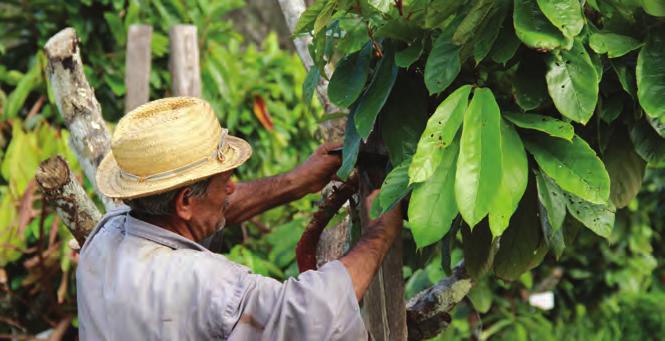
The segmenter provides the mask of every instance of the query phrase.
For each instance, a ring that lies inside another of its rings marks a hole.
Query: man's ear
[[[187,187],[180,190],[174,199],[175,212],[178,217],[184,220],[189,221],[193,215],[192,209],[193,211],[191,196],[191,188]]]

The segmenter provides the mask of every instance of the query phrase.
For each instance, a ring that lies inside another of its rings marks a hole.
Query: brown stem
[[[357,177],[352,175],[349,180],[336,189],[319,205],[319,209],[314,213],[312,219],[305,229],[296,247],[296,258],[300,272],[317,269],[316,250],[321,234],[328,223],[343,205],[357,190]]]

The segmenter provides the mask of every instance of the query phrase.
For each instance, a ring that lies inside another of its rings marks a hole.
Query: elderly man
[[[317,271],[308,271],[283,283],[251,273],[248,269],[206,249],[198,242],[220,230],[228,222],[236,223],[276,206],[320,190],[329,180],[339,166],[339,157],[328,154],[329,146],[323,145],[304,163],[291,172],[270,178],[235,185],[230,179],[233,171],[251,156],[251,147],[243,139],[227,135],[208,103],[199,99],[179,97],[153,101],[130,112],[118,124],[113,135],[111,151],[102,161],[97,172],[97,185],[104,195],[123,200],[128,206],[106,213],[81,249],[77,278],[80,335],[83,340],[352,340],[366,339],[367,335],[359,312],[358,301],[363,295],[383,258],[401,228],[401,217],[397,208],[372,223],[355,247],[346,255],[325,265]]]

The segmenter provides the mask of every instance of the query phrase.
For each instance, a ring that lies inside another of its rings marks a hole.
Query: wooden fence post
[[[149,80],[151,68],[151,48],[152,26],[148,25],[130,25],[127,35],[127,43],[125,69],[125,84],[126,88],[125,105],[125,113],[149,101]]]
[[[196,26],[192,25],[176,25],[169,31],[170,47],[170,60],[169,65],[172,78],[172,92],[173,96],[186,96],[201,97],[201,83],[197,34]]]

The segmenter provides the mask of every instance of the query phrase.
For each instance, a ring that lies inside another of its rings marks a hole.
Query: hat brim
[[[194,183],[204,178],[236,168],[244,163],[252,155],[252,148],[247,142],[240,138],[232,136],[226,136],[226,142],[230,147],[223,160],[211,159],[201,165],[173,176],[161,179],[152,179],[141,181],[122,176],[112,152],[108,153],[99,165],[96,175],[97,186],[102,193],[108,197],[116,199],[130,199],[148,196],[161,193]]]

